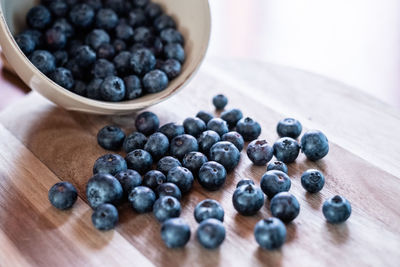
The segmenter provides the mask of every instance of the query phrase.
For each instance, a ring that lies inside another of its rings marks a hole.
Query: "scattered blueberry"
[[[204,111],[199,111],[196,115],[196,117],[200,118],[202,120],[207,124],[210,120],[214,118],[214,117],[211,113]]]
[[[216,132],[221,136],[228,132],[229,131],[228,127],[227,122],[219,118],[212,118],[207,124],[207,128],[208,130],[212,130]]]
[[[294,139],[289,137],[283,137],[276,141],[273,146],[274,154],[277,160],[281,161],[285,163],[291,163],[295,161],[299,154],[300,150],[300,146],[298,142]]]
[[[221,139],[222,141],[226,141],[230,142],[235,145],[238,150],[241,152],[244,146],[244,141],[243,137],[237,132],[233,131],[231,132],[229,132],[223,135]]]
[[[217,219],[218,220],[222,222],[224,221],[224,210],[221,205],[220,203],[215,200],[211,199],[205,199],[197,204],[194,211],[194,216],[197,222],[200,223],[205,220],[211,218]]]
[[[101,204],[106,203],[118,203],[123,196],[123,189],[121,185],[117,179],[113,176],[109,174],[105,173],[99,173],[90,178],[86,186],[86,196],[90,206],[93,208],[95,208]]]
[[[105,154],[97,159],[95,162],[93,169],[93,174],[102,173],[108,173],[112,175],[114,175],[120,172],[121,171],[127,170],[127,164],[123,157],[117,154]]]
[[[261,133],[261,127],[259,123],[248,117],[239,120],[236,126],[236,131],[240,134],[241,134],[245,141],[252,141],[258,138]]]
[[[304,189],[310,193],[315,193],[320,191],[323,187],[325,183],[325,178],[323,174],[318,170],[313,169],[309,169],[302,174],[301,179],[301,183]]]
[[[167,137],[163,134],[160,132],[156,132],[149,136],[149,137],[146,144],[145,143],[144,150],[148,151],[151,155],[152,155],[153,159],[158,159],[162,157],[168,152],[169,146],[169,141]]]
[[[238,149],[231,143],[226,141],[220,141],[222,142],[218,142],[211,147],[210,152],[210,160],[215,161],[223,165],[228,172],[232,170],[238,165],[240,158],[240,153]]]
[[[160,127],[158,131],[162,133],[166,136],[167,136],[169,140],[171,140],[175,137],[179,135],[181,135],[185,133],[184,127],[183,126],[173,122],[165,124],[161,127]]]
[[[183,219],[179,218],[172,218],[167,220],[162,224],[161,231],[161,235],[162,239],[167,247],[172,248],[179,248],[184,247],[189,240],[191,235],[190,228],[189,226]]]
[[[137,171],[128,169],[127,170],[116,173],[115,177],[120,183],[123,189],[124,194],[127,195],[136,187],[141,185],[142,183],[142,178],[140,174]]]
[[[302,127],[301,123],[297,120],[292,118],[286,118],[278,122],[277,128],[277,132],[280,137],[290,137],[295,139],[295,138],[299,137],[302,131]]]
[[[179,160],[171,156],[167,156],[160,159],[157,164],[157,169],[166,175],[168,174],[169,170],[170,170],[175,167],[182,166]]]
[[[159,126],[159,120],[156,114],[153,113],[148,111],[147,111],[140,113],[136,118],[135,123],[136,129],[140,132],[146,135],[148,135],[152,134],[158,130]]]
[[[115,151],[120,149],[124,141],[125,137],[125,133],[119,127],[115,126],[105,126],[98,132],[97,137],[98,144],[102,147],[108,150],[113,150]]]
[[[119,218],[118,211],[114,205],[105,203],[106,204],[101,204],[95,208],[91,218],[92,218],[92,222],[96,229],[104,231],[110,230],[114,228],[118,222]]]
[[[65,68],[61,67],[57,68],[56,68],[54,72],[49,75],[49,78],[62,87],[66,89],[70,90],[74,87],[75,81],[71,72],[71,71]]]
[[[264,165],[269,162],[272,158],[274,154],[274,150],[272,146],[270,146],[268,142],[265,140],[254,140],[248,145],[247,150],[247,154],[249,158],[255,165],[260,165],[258,166]]]
[[[138,186],[133,189],[129,194],[128,198],[132,206],[133,210],[137,212],[138,213],[142,213],[151,212],[153,208],[154,203],[156,200],[156,196],[154,192],[149,188],[144,186]]]
[[[201,119],[197,118],[188,118],[184,120],[183,124],[185,132],[186,133],[195,137],[198,137],[202,132],[206,130],[206,124]]]
[[[268,163],[267,167],[267,171],[276,170],[282,171],[283,172],[287,174],[288,174],[288,168],[286,164],[281,161],[275,161]]]
[[[226,96],[222,94],[217,94],[219,95],[214,96],[212,100],[213,104],[217,110],[223,110],[227,104],[228,102],[228,100]]]
[[[288,192],[291,186],[291,181],[288,175],[285,173],[281,171],[275,170],[270,170],[272,171],[267,171],[262,177],[260,183],[261,188],[264,193],[269,197],[267,198],[272,198],[277,194],[281,192]]]
[[[228,124],[229,128],[233,128],[236,127],[238,121],[243,118],[243,114],[242,114],[241,110],[235,108],[222,112],[221,115],[221,119],[225,120]]]
[[[207,130],[200,134],[198,141],[199,149],[204,153],[209,156],[209,152],[212,146],[216,143],[220,141],[220,135],[216,132],[212,130]]]
[[[126,159],[127,165],[129,169],[132,169],[137,171],[142,174],[143,174],[150,170],[152,166],[153,162],[153,160],[151,154],[144,150],[140,149],[136,149],[128,153],[125,159]]]
[[[183,167],[178,166],[169,170],[167,177],[167,182],[173,183],[177,185],[183,194],[189,192],[192,187],[194,179],[193,174],[188,169]]]
[[[237,183],[236,188],[237,188],[243,185],[247,185],[250,184],[255,185],[254,181],[251,179],[243,178],[245,179],[242,179]]]
[[[246,216],[250,216],[256,214],[260,210],[264,203],[264,195],[262,191],[253,184],[246,184],[248,185],[243,185],[237,188],[234,192],[232,200],[234,208],[242,215]]]
[[[154,203],[153,210],[154,215],[159,222],[163,222],[171,218],[179,217],[181,212],[181,206],[179,201],[175,198],[171,196],[165,196],[161,197]]]
[[[193,151],[198,151],[199,148],[197,140],[192,136],[187,134],[182,134],[184,135],[180,135],[173,138],[170,145],[170,151],[171,155],[181,160],[184,156],[186,154]]]
[[[145,74],[142,81],[143,81],[143,86],[147,93],[157,93],[162,91],[167,88],[168,84],[169,81],[167,76],[163,71],[159,70],[153,70]]]
[[[287,233],[286,228],[283,222],[277,218],[272,217],[266,219],[260,220],[256,225],[254,229],[254,235],[256,240],[260,247],[269,250],[274,250],[279,248],[285,243]]]
[[[179,200],[181,199],[181,192],[179,188],[175,184],[171,183],[162,183],[164,184],[160,184],[157,188],[156,191],[159,198],[166,196],[171,196]]]
[[[182,162],[183,167],[187,168],[188,169],[194,174],[196,175],[201,167],[208,161],[207,157],[202,153],[193,151],[188,153],[183,157]]]
[[[224,166],[217,162],[213,161],[211,161],[204,163],[201,167],[198,176],[198,181],[204,188],[208,190],[213,191],[217,190],[222,187],[225,182],[227,174],[225,169]]]
[[[76,189],[71,183],[67,182],[59,182],[57,183],[51,187],[48,193],[48,197],[51,204],[58,209],[63,210],[65,210],[71,208],[77,200],[78,194]]]
[[[134,150],[139,149],[143,149],[147,141],[147,137],[143,134],[139,132],[133,132],[126,137],[123,144],[123,148],[126,153],[128,153]]]
[[[351,208],[350,202],[345,198],[341,196],[337,195],[325,201],[322,209],[324,216],[328,222],[334,224],[341,223],[345,221],[350,217],[352,209]]]
[[[273,216],[278,218],[283,221],[283,222],[288,223],[292,221],[298,216],[300,209],[300,205],[298,201],[295,196],[288,192],[280,192],[273,197],[270,202],[270,209]]]
[[[166,182],[166,176],[161,172],[157,170],[151,170],[144,175],[143,180],[143,186],[146,186],[152,189],[152,190],[156,190],[158,187],[160,185]]]
[[[197,230],[196,235],[197,239],[202,246],[208,249],[214,249],[220,246],[223,242],[225,238],[226,233],[225,228],[222,223],[221,221],[211,218],[205,220],[201,222]]]
[[[306,132],[301,139],[301,147],[302,151],[306,156],[309,160],[314,161],[321,159],[327,155],[329,151],[329,145],[328,140],[325,135],[321,132],[317,130],[313,130]]]
[[[101,86],[100,87],[100,94],[103,100],[113,102],[115,102],[123,100],[125,96],[125,85],[123,81],[123,80],[118,77],[114,76],[109,76],[104,79],[104,80]]]

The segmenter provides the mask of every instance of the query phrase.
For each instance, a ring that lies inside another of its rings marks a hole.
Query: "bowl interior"
[[[182,73],[178,77],[171,81],[167,89],[159,93],[146,95],[137,99],[115,103],[94,100],[79,96],[57,85],[37,70],[20,50],[11,36],[25,29],[25,18],[29,9],[41,1],[35,0],[0,0],[0,33],[2,37],[0,41],[5,55],[9,62],[16,72],[32,89],[37,91],[50,100],[67,109],[100,114],[124,114],[153,105],[164,100],[184,87],[198,68],[205,55],[209,43],[211,21],[208,0],[152,0],[162,5],[166,13],[170,15],[176,20],[178,28],[185,38],[185,43],[184,47],[186,55],[186,59],[182,67]]]

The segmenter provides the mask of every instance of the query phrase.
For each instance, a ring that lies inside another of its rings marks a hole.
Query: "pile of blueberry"
[[[259,123],[248,117],[244,117],[240,109],[231,109],[222,112],[219,119],[207,112],[199,111],[195,118],[186,118],[182,125],[172,122],[159,127],[159,119],[154,113],[147,111],[138,115],[135,121],[136,131],[126,136],[122,129],[116,126],[106,126],[99,131],[97,136],[98,144],[107,150],[118,151],[122,148],[126,153],[125,158],[115,153],[105,154],[97,159],[93,168],[93,177],[89,179],[86,188],[87,201],[94,210],[92,217],[93,225],[100,230],[109,230],[114,228],[118,221],[118,211],[115,206],[125,200],[129,201],[134,211],[138,213],[152,212],[157,220],[162,223],[161,236],[167,247],[176,248],[185,246],[191,235],[190,227],[180,216],[182,208],[180,202],[182,196],[189,193],[195,180],[206,190],[213,191],[220,189],[224,184],[228,173],[237,166],[246,141],[250,142],[247,147],[247,156],[256,165],[267,165],[267,171],[261,178],[259,189],[252,179],[242,179],[237,185],[232,198],[233,205],[239,214],[249,216],[256,214],[264,205],[265,195],[270,199],[270,209],[273,217],[259,221],[254,228],[255,239],[261,247],[271,250],[282,246],[286,238],[286,224],[294,220],[300,212],[300,205],[295,196],[288,192],[291,187],[287,164],[295,161],[301,150],[309,160],[316,161],[326,156],[329,150],[328,140],[321,131],[308,131],[303,135],[299,144],[296,140],[302,132],[302,125],[295,119],[285,119],[279,122],[277,132],[282,137],[271,146],[266,140],[258,140],[261,130]],[[213,249],[219,247],[225,239],[226,232],[223,224],[224,216],[224,208],[216,201],[209,198],[198,203],[194,211],[194,217],[199,224],[196,234],[197,239],[204,248]],[[350,203],[342,196],[335,196],[323,203],[323,214],[329,223],[342,223],[349,218],[351,211]],[[77,198],[77,190],[69,182],[61,182],[53,186],[49,192],[49,201],[58,209],[70,209]],[[323,188],[325,181],[324,175],[318,170],[311,169],[304,172],[301,177],[301,183],[305,190],[312,194],[318,192]],[[213,98],[214,106],[220,110],[224,109],[228,101],[224,95],[218,95]],[[271,162],[273,155],[278,160]]]
[[[146,94],[157,93],[167,88],[169,82],[181,73],[181,64],[185,61],[184,42],[182,34],[176,29],[176,23],[172,17],[164,13],[160,5],[147,0],[41,0],[41,4],[33,7],[27,14],[26,19],[29,28],[15,36],[16,43],[29,59],[40,71],[62,87],[75,93],[93,99],[114,102],[135,99]]]

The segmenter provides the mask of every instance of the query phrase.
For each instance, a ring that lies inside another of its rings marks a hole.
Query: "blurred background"
[[[210,0],[213,22],[212,34],[208,57],[236,58],[269,62],[294,67],[326,76],[350,85],[378,98],[389,105],[400,108],[400,0],[338,0],[332,1],[310,0],[252,0],[248,1],[238,0]],[[6,72],[0,72],[1,91],[0,110],[25,94],[28,90],[23,84]]]

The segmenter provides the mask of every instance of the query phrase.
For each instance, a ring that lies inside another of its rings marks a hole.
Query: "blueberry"
[[[189,226],[183,219],[179,218],[172,218],[167,220],[162,224],[161,231],[161,235],[162,239],[167,247],[172,248],[180,248],[185,246],[189,240],[191,235],[190,228]]]
[[[66,63],[65,68],[71,71],[72,74],[75,79],[79,79],[82,80],[88,77],[85,69],[78,64],[79,59],[73,58]]]
[[[99,173],[90,178],[86,186],[86,196],[90,206],[93,208],[95,208],[101,204],[106,203],[116,203],[120,201],[123,196],[123,190],[121,185],[117,179],[113,176],[109,174],[105,173]]]
[[[29,10],[29,11],[26,18],[27,20],[27,24],[31,27],[35,29],[42,30],[46,28],[51,24],[52,20],[52,16],[49,10],[49,9],[42,5],[37,5]]]
[[[197,230],[196,235],[197,239],[202,246],[208,249],[214,249],[220,246],[223,242],[225,238],[226,234],[225,228],[222,223],[221,221],[211,218],[205,220],[201,222]]]
[[[126,4],[125,2],[129,2],[130,1],[122,0],[105,0],[104,2],[104,6],[113,10],[117,13],[119,14],[123,14],[125,12]]]
[[[206,130],[206,124],[201,119],[197,118],[188,118],[184,120],[183,125],[186,133],[195,137],[198,137],[202,132]]]
[[[93,9],[93,8],[86,4],[76,4],[71,10],[69,15],[71,23],[74,25],[80,28],[89,28],[89,27],[92,23],[94,21],[95,13]]]
[[[180,44],[176,43],[170,43],[164,46],[164,57],[167,59],[174,59],[180,62],[181,63],[183,63],[185,59],[185,52],[183,48]]]
[[[198,141],[199,149],[204,153],[209,156],[209,152],[212,146],[216,143],[220,141],[220,135],[216,132],[211,130],[207,130],[200,134]]]
[[[177,77],[181,72],[181,66],[180,62],[174,59],[167,59],[167,60],[163,62],[160,68],[163,72],[165,72],[169,79],[171,80]]]
[[[221,119],[225,120],[228,124],[229,128],[233,128],[236,127],[238,121],[243,118],[243,114],[242,114],[241,110],[235,108],[233,109],[227,110],[221,113]]]
[[[170,182],[175,184],[178,186],[182,193],[186,193],[189,192],[192,187],[194,179],[193,174],[188,169],[183,167],[178,166],[169,170],[167,177],[167,182]]]
[[[117,39],[113,41],[113,45],[116,53],[119,53],[124,51],[125,49],[126,51],[126,43],[123,41],[119,39]]]
[[[324,216],[328,222],[334,224],[341,223],[345,221],[350,217],[352,209],[351,208],[350,202],[345,198],[341,196],[337,195],[325,201],[323,205],[322,211]]]
[[[125,86],[123,80],[118,77],[114,76],[107,76],[109,77],[105,78],[101,86],[100,87],[100,94],[103,100],[113,102],[115,102],[123,100],[125,96]]]
[[[196,117],[200,118],[202,120],[207,124],[210,120],[214,118],[212,114],[208,112],[204,111],[199,111],[196,115]]]
[[[125,98],[128,100],[132,100],[142,96],[143,92],[143,91],[140,79],[136,76],[135,75],[131,75],[124,78],[124,79],[126,90],[126,94]]]
[[[243,149],[244,145],[244,140],[242,136],[238,133],[234,131],[223,134],[221,139],[222,141],[226,141],[230,142],[235,145],[238,150],[240,151]]]
[[[156,30],[160,32],[165,29],[168,28],[175,28],[176,26],[176,24],[174,20],[171,16],[164,14],[162,14],[155,19],[153,25]]]
[[[181,199],[181,192],[179,188],[175,184],[171,183],[163,183],[158,186],[156,191],[159,198],[166,196],[171,196],[179,200]]]
[[[155,69],[147,73],[146,73],[142,80],[144,89],[146,90],[146,92],[151,94],[160,92],[167,88],[169,81],[167,76],[163,71]]]
[[[133,9],[135,10],[130,11],[128,15],[128,21],[129,25],[136,28],[137,27],[145,25],[147,20],[144,11],[141,9]]]
[[[213,105],[214,105],[217,110],[221,110],[224,109],[228,102],[228,100],[226,96],[222,94],[217,94],[219,95],[214,96],[212,100]]]
[[[274,154],[274,150],[272,146],[270,146],[268,142],[265,140],[253,140],[248,146],[246,151],[249,158],[253,163],[253,164],[261,166],[264,165],[271,160]]]
[[[125,137],[125,133],[119,127],[115,126],[105,126],[98,132],[97,137],[98,144],[105,149],[110,150],[119,150],[121,147],[124,141]]]
[[[91,218],[92,218],[92,222],[96,229],[104,231],[110,230],[114,228],[118,222],[119,218],[118,211],[114,205],[110,204],[101,204],[95,208]]]
[[[240,159],[240,153],[238,149],[231,143],[226,141],[220,141],[222,142],[218,142],[211,147],[210,152],[210,160],[215,161],[223,165],[228,172],[233,170],[238,164]]]
[[[121,23],[115,28],[115,34],[116,38],[129,42],[133,39],[134,31],[132,27],[130,25]]]
[[[68,4],[63,0],[52,0],[48,7],[51,12],[57,17],[63,17],[68,13],[69,9]]]
[[[276,170],[282,171],[283,172],[287,174],[288,174],[288,168],[286,164],[281,161],[275,161],[268,163],[267,167],[267,171]]]
[[[260,183],[261,188],[264,193],[269,197],[267,198],[272,198],[277,194],[281,192],[288,192],[291,186],[291,181],[288,175],[285,173],[281,171],[275,170],[270,170],[272,171],[267,171],[262,177]]]
[[[51,73],[56,69],[56,65],[54,56],[49,52],[44,50],[35,50],[30,57],[30,60],[33,65],[40,70],[43,74],[47,75]]]
[[[73,27],[68,21],[68,20],[64,18],[60,18],[56,20],[53,25],[52,28],[60,31],[64,33],[67,38],[68,38],[72,37],[75,33],[75,31]]]
[[[207,124],[207,128],[208,130],[212,130],[216,132],[221,136],[228,132],[229,131],[227,123],[223,120],[219,118],[212,118]]]
[[[306,132],[301,139],[301,147],[302,151],[306,156],[309,160],[314,161],[321,159],[327,155],[329,151],[329,145],[328,140],[325,135],[321,132],[317,130],[313,130]]]
[[[149,48],[156,57],[158,57],[162,56],[163,48],[164,46],[160,38],[159,37],[155,37],[153,43],[149,44],[148,46]],[[176,64],[173,64],[172,68],[173,66],[176,70]],[[175,70],[170,70],[175,72],[177,71]]]
[[[150,170],[152,166],[153,160],[151,156],[147,151],[141,149],[137,149],[128,153],[125,159],[126,159],[127,165],[129,169],[132,169],[137,171],[142,174],[143,174]]]
[[[102,5],[102,0],[84,0],[83,2],[90,6],[96,11],[97,11],[102,8],[103,4]]]
[[[318,170],[313,169],[309,169],[302,174],[301,179],[301,183],[303,187],[307,192],[311,193],[315,193],[320,191],[323,187],[325,183],[325,178],[323,174]]]
[[[145,46],[151,45],[151,44],[154,40],[154,36],[151,30],[147,27],[139,27],[135,29],[133,38],[134,42],[134,43],[141,44]]]
[[[181,135],[185,133],[184,127],[183,126],[173,122],[165,124],[157,130],[167,136],[169,140],[170,140],[179,135]]]
[[[75,55],[76,54],[76,50],[85,43],[82,42],[82,40],[77,39],[73,39],[69,41],[68,44],[67,50],[69,54],[70,57],[71,55],[71,57]]]
[[[116,57],[115,56],[113,62],[119,74],[126,74],[130,72],[131,66],[130,68],[131,53],[127,51],[123,51],[119,53],[118,53]]]
[[[115,177],[120,183],[123,189],[124,194],[127,196],[133,189],[134,188],[141,185],[142,183],[142,178],[140,174],[137,171],[133,170],[127,169],[116,174]]]
[[[181,33],[177,30],[173,28],[168,28],[166,29],[165,29],[160,32],[160,36],[161,40],[165,43],[177,43],[182,45],[183,43],[183,37]]]
[[[285,243],[287,233],[286,228],[282,221],[277,218],[272,217],[266,219],[260,220],[255,226],[254,231],[254,235],[256,240],[260,247],[269,250],[274,250],[279,248]]]
[[[186,154],[193,151],[198,151],[199,147],[196,139],[192,136],[187,134],[183,134],[175,137],[171,140],[170,149],[170,151],[171,155],[181,160],[184,156]]]
[[[53,28],[49,29],[48,29],[45,34],[45,42],[48,49],[53,50],[59,50],[64,48],[67,42],[67,38],[65,34],[61,31],[57,29]]]
[[[246,184],[248,185],[243,185],[237,188],[234,192],[232,200],[234,208],[242,215],[246,216],[250,216],[256,214],[260,210],[264,203],[264,195],[262,191],[253,184]]]
[[[111,9],[101,9],[97,12],[96,19],[96,27],[107,30],[111,30],[115,28],[117,25],[119,20],[117,14]]]
[[[15,37],[15,40],[17,44],[23,53],[27,55],[31,54],[35,49],[36,48],[36,44],[34,40],[31,35],[25,34],[20,34]]]
[[[167,156],[160,159],[157,164],[157,170],[158,170],[162,172],[166,175],[168,174],[169,170],[173,169],[175,167],[182,166],[179,160],[175,158],[170,156]]]
[[[283,137],[276,141],[273,146],[274,154],[277,159],[277,160],[281,161],[285,163],[291,163],[295,161],[299,154],[300,150],[300,146],[298,142],[294,139],[289,137]]]
[[[68,53],[64,50],[58,50],[53,53],[54,58],[55,58],[56,65],[62,67],[60,66],[64,66],[68,61]]]
[[[136,118],[135,123],[136,129],[140,132],[146,135],[149,135],[157,131],[159,127],[159,120],[156,114],[153,113],[148,111],[147,111],[140,113]]]
[[[102,43],[97,49],[96,53],[97,57],[98,58],[102,59],[113,60],[114,57],[116,52],[115,53],[115,49],[113,45],[109,43]]]
[[[148,4],[150,0],[132,0],[134,6],[137,7],[144,7]]]
[[[101,98],[100,92],[100,88],[103,82],[103,79],[96,78],[98,79],[94,79],[88,84],[87,89],[87,97],[93,99],[100,100]]]
[[[63,210],[65,210],[71,208],[77,200],[78,194],[76,189],[71,183],[67,182],[60,182],[58,183],[57,183],[51,187],[48,193],[48,197],[51,204],[58,209]]]
[[[153,213],[156,218],[159,222],[163,222],[171,218],[179,217],[181,212],[181,206],[179,201],[175,198],[171,196],[164,196],[160,198],[154,203],[153,209]]]
[[[62,87],[69,90],[73,88],[75,83],[73,76],[70,70],[67,69],[62,67],[59,67],[53,72],[49,75],[49,78]]]
[[[89,46],[85,45],[84,45],[82,46],[81,46],[76,49],[74,57],[76,58],[78,64],[82,67],[86,67],[92,65],[96,60],[96,54]]]
[[[101,29],[95,29],[89,33],[86,37],[85,39],[85,43],[95,50],[98,50],[101,45],[103,44],[110,43],[110,37],[108,33],[105,30]]]
[[[288,223],[292,221],[298,216],[300,209],[300,205],[298,201],[295,196],[288,192],[280,192],[273,197],[270,202],[270,209],[273,216],[278,218],[283,221],[283,222]]]
[[[295,139],[296,138],[300,136],[302,130],[302,126],[300,122],[298,120],[291,118],[287,118],[280,120],[277,126],[277,132],[280,137],[290,137]]]
[[[236,188],[238,188],[243,185],[247,185],[250,184],[255,185],[254,181],[250,179],[244,178],[246,179],[242,179],[237,183]]]
[[[197,174],[201,166],[208,161],[207,157],[202,153],[193,151],[194,152],[190,152],[185,155],[182,160],[183,167],[184,167],[190,170],[192,173]]]
[[[205,199],[197,204],[194,211],[194,216],[197,222],[200,223],[205,220],[208,219],[213,218],[218,220],[222,222],[224,221],[224,211],[220,203],[215,200],[211,199]]]
[[[157,170],[151,170],[144,175],[143,181],[143,185],[148,187],[152,189],[152,190],[156,190],[158,187],[160,185],[166,182],[166,176],[161,172]]]
[[[224,167],[224,166],[217,162],[214,161],[210,161],[205,163],[201,166],[198,176],[198,181],[202,187],[208,190],[213,191],[217,190],[222,187],[225,182],[227,173]]]
[[[165,155],[168,152],[169,148],[169,141],[167,137],[163,134],[159,132],[156,132],[149,137],[147,142],[144,148],[147,151],[152,155],[154,159],[158,159]]]
[[[114,64],[107,60],[100,58],[102,59],[98,59],[94,64],[92,71],[93,77],[97,78],[101,78],[103,79],[110,76],[114,76],[116,73],[115,67]]]
[[[81,81],[78,80],[76,81],[75,82],[74,88],[70,89],[73,90],[71,91],[77,94],[82,96],[86,96],[87,92],[87,88],[86,83],[85,83]]]
[[[152,19],[154,19],[160,15],[161,15],[162,11],[162,9],[160,5],[156,3],[150,2],[146,5],[145,10],[146,15]]]
[[[95,162],[93,169],[93,174],[102,173],[108,173],[112,175],[114,175],[122,171],[128,170],[127,169],[127,164],[123,157],[117,154],[105,154],[97,159]]]
[[[29,35],[31,37],[35,44],[35,47],[40,47],[43,43],[43,35],[41,31],[33,29],[26,29],[28,30],[24,30],[20,35]],[[55,27],[55,24],[52,26]]]
[[[144,186],[138,186],[133,189],[130,193],[128,197],[134,211],[138,213],[142,213],[151,212],[155,201],[156,201],[156,196],[154,192],[149,188]]]
[[[130,60],[130,64],[132,69],[135,74],[139,75],[143,75],[154,69],[156,62],[156,60],[152,52],[148,49],[138,49],[134,53],[133,52]]]
[[[239,120],[236,126],[236,131],[240,134],[241,134],[245,141],[252,141],[258,138],[261,133],[261,127],[259,123],[248,117]]]

